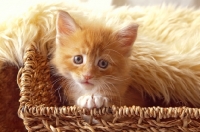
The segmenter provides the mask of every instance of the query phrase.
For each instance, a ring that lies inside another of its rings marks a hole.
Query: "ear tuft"
[[[72,33],[74,33],[77,29],[81,29],[80,28],[76,23],[74,19],[69,15],[70,14],[64,11],[60,10],[59,10],[56,23],[56,28],[57,34],[61,34],[70,35]]]
[[[136,24],[131,24],[123,28],[117,32],[117,38],[120,44],[121,49],[123,54],[127,56],[129,56],[132,49],[132,47],[137,37],[138,25]]]

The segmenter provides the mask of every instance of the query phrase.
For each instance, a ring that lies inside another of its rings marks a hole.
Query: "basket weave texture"
[[[165,131],[173,131],[196,132],[200,131],[200,109],[196,108],[180,107],[169,107],[165,108],[157,107],[152,107],[144,108],[136,106],[128,107],[123,106],[121,107],[112,106],[111,108],[105,108],[88,110],[79,108],[75,106],[59,106],[58,96],[55,93],[55,89],[53,86],[48,59],[44,57],[32,46],[26,51],[24,58],[24,66],[19,71],[17,79],[20,90],[20,106],[18,110],[18,114],[20,118],[22,118],[25,126],[28,131],[50,131],[54,132],[67,131],[130,131],[146,131],[150,132]],[[81,118],[83,114],[90,115],[96,119],[99,120],[99,124],[91,124],[85,121]],[[104,121],[101,117],[104,115],[111,115],[113,118],[113,120],[109,122]]]

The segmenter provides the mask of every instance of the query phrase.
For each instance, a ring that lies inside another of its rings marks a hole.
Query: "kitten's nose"
[[[85,80],[90,80],[88,79],[94,78],[90,75],[83,75],[83,76]]]

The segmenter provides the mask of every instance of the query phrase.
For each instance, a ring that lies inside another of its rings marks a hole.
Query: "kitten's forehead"
[[[90,54],[92,55],[97,54],[101,54],[109,44],[111,44],[113,40],[112,32],[110,30],[102,29],[92,29],[88,30],[90,29],[83,31],[83,41],[84,39],[83,43],[82,43],[84,52],[86,52],[86,54]]]

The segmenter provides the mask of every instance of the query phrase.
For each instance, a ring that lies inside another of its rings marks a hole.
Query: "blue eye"
[[[77,55],[73,57],[75,58],[73,60],[75,64],[82,64],[83,62],[83,56],[81,55]]]
[[[107,68],[108,64],[108,61],[101,59],[100,61],[99,59],[98,65],[99,67],[104,69]]]

